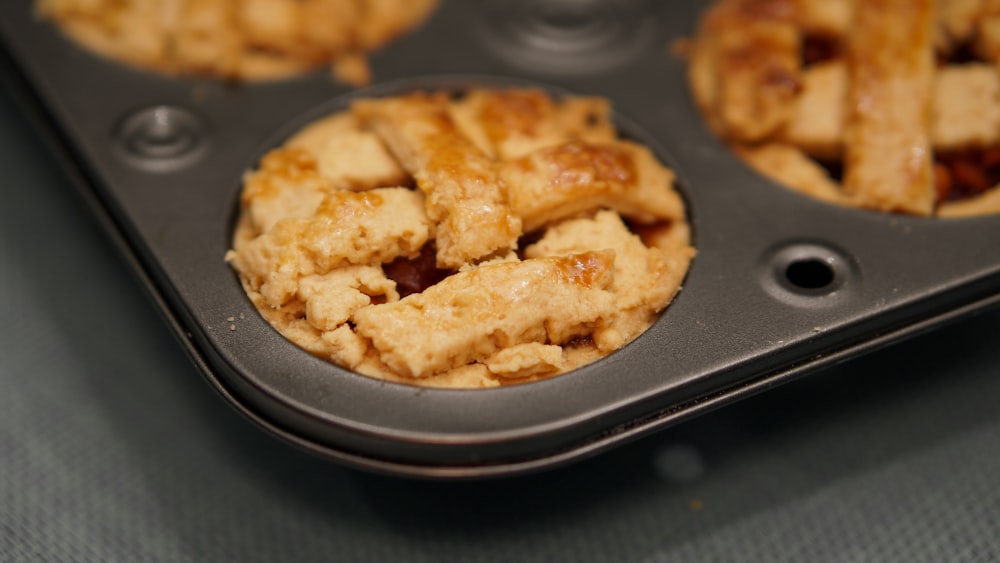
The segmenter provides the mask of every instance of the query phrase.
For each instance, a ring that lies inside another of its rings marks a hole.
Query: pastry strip
[[[437,262],[440,267],[456,269],[466,264],[505,253],[514,248],[521,233],[521,221],[509,211],[507,196],[498,179],[493,161],[458,131],[448,112],[447,97],[415,94],[410,96],[380,100],[365,100],[355,104],[353,111],[377,133],[406,170],[413,174],[420,190],[425,194],[427,214],[437,225]]]
[[[683,204],[671,188],[674,178],[672,173],[657,162],[648,150],[641,146],[625,142],[601,144],[571,142],[559,146],[543,149],[516,160],[501,164],[500,175],[508,190],[512,209],[522,219],[525,232],[533,230],[544,224],[604,206],[613,208],[632,218],[644,223],[683,217]]]
[[[617,137],[610,115],[610,104],[605,99],[590,97],[570,97],[557,102],[540,89],[512,89],[503,91],[483,90],[474,91],[452,106],[452,115],[461,130],[468,136],[489,156],[505,160],[518,158],[540,149],[559,145],[574,140],[584,140],[590,142],[611,142]]]
[[[848,42],[848,72],[850,76],[847,111],[844,189],[859,205],[880,210],[929,215],[933,211],[935,200],[929,135],[934,64],[933,42],[935,5],[933,0],[866,0],[856,12],[854,31]]]
[[[613,350],[634,338],[651,324],[656,314],[668,304],[679,288],[694,250],[689,247],[669,253],[654,247],[647,247],[638,236],[630,232],[619,216],[614,211],[604,210],[591,217],[565,221],[550,228],[539,242],[525,249],[525,256],[531,258],[575,254],[590,248],[609,248],[615,252],[614,277],[609,289],[615,293],[619,313],[607,330],[594,331],[593,342],[603,351]]]
[[[430,237],[431,227],[420,204],[420,194],[404,188],[382,188],[361,193],[341,191],[328,193],[312,217],[282,219],[274,227],[257,237],[239,244],[229,258],[247,280],[252,288],[259,291],[271,307],[279,307],[297,296],[299,280],[306,276],[326,274],[337,268],[352,265],[378,264],[388,262],[400,256],[411,256],[417,254]]]
[[[794,22],[799,4],[792,0],[731,0],[720,5],[708,14],[698,35],[707,41],[706,45],[696,50],[692,65],[692,78],[702,109],[713,109],[719,120],[715,125],[725,136],[748,142],[758,141],[777,131],[791,117],[795,99],[801,87],[799,80],[801,35]]]
[[[361,309],[354,316],[357,334],[370,340],[386,364],[404,376],[421,378],[473,362],[486,360],[504,348],[532,342],[559,345],[611,322],[617,312],[615,294],[607,290],[614,277],[614,253],[610,251],[592,251],[568,256],[542,258],[517,262],[496,262],[456,274],[418,294],[413,294],[399,301]]]

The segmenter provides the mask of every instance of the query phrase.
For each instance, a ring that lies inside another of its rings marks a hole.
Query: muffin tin
[[[325,71],[277,82],[237,84],[165,77],[131,69],[89,54],[35,16],[28,0],[0,5],[4,70],[93,210],[120,248],[209,382],[235,407],[266,430],[315,453],[365,469],[396,474],[446,478],[486,477],[538,470],[585,457],[702,412],[1000,302],[1000,216],[947,220],[890,215],[826,205],[778,186],[750,171],[707,131],[687,94],[683,61],[672,55],[672,43],[689,33],[708,2],[672,3],[644,1],[445,1],[424,25],[371,57],[375,84],[356,90],[337,83]],[[688,206],[697,254],[682,290],[655,325],[628,346],[591,365],[553,379],[489,390],[434,390],[382,382],[347,371],[306,353],[281,337],[255,311],[223,257],[230,244],[242,175],[268,150],[314,118],[345,107],[352,98],[410,91],[512,85],[610,98],[622,133],[649,145],[675,171]]]

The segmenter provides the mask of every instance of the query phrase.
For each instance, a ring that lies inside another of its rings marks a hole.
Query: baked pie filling
[[[249,80],[282,78],[332,64],[335,75],[346,83],[361,85],[371,81],[366,55],[420,24],[437,4],[437,0],[37,0],[38,11],[43,16],[55,21],[68,36],[95,52],[123,63],[169,74],[195,74]]]
[[[1000,212],[1000,4],[987,0],[721,0],[704,14],[695,38],[687,46],[690,85],[697,103],[711,128],[754,169],[786,186],[827,201],[894,213],[962,217]]]
[[[474,388],[524,382],[563,373],[607,355],[637,337],[652,324],[678,291],[693,255],[683,201],[674,188],[674,175],[644,146],[618,137],[606,100],[586,97],[553,98],[539,89],[473,90],[460,96],[420,92],[397,97],[357,100],[346,110],[313,123],[267,155],[245,178],[240,219],[228,257],[255,306],[280,333],[306,350],[359,373],[382,379],[427,386]]]

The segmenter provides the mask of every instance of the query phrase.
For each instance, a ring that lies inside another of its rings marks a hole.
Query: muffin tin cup
[[[786,190],[752,172],[706,129],[686,90],[684,63],[670,53],[673,42],[690,32],[707,1],[681,5],[636,1],[582,3],[571,13],[560,0],[511,3],[506,11],[496,1],[460,2],[446,0],[424,25],[373,56],[374,85],[352,91],[322,71],[279,82],[239,84],[158,76],[103,60],[73,45],[48,23],[36,20],[27,1],[0,6],[5,71],[67,167],[207,379],[230,404],[276,436],[326,457],[369,470],[422,477],[463,478],[509,475],[552,467],[591,455],[699,413],[1000,302],[1000,216],[948,220],[900,216],[832,206]],[[310,121],[347,106],[351,99],[429,89],[536,86],[552,92],[604,96],[612,102],[621,134],[648,145],[678,176],[698,252],[680,293],[651,328],[621,350],[571,373],[537,382],[485,390],[425,389],[363,377],[310,355],[283,338],[258,315],[225,259],[236,218],[242,176],[265,153]]]

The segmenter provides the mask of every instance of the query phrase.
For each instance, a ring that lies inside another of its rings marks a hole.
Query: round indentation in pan
[[[654,36],[655,18],[651,5],[647,0],[546,0],[540,1],[522,0],[506,1],[496,0],[487,4],[482,11],[482,35],[493,50],[510,63],[521,68],[550,73],[569,74],[601,71],[623,63],[644,49]]]
[[[563,211],[544,207],[551,200],[542,197],[542,214],[536,213],[537,209],[529,204],[514,214],[524,221],[523,236],[516,238],[520,258],[538,258],[542,260],[533,263],[526,270],[557,256],[562,261],[563,257],[586,254],[588,249],[601,254],[605,248],[622,246],[622,261],[628,253],[636,253],[638,257],[630,259],[652,269],[636,278],[635,283],[629,282],[614,287],[590,288],[591,282],[579,282],[588,287],[587,291],[608,292],[599,299],[609,299],[606,305],[616,311],[607,318],[617,319],[620,315],[625,323],[620,327],[616,320],[613,325],[607,320],[609,331],[596,336],[595,326],[602,326],[597,321],[586,321],[586,327],[592,327],[578,334],[574,333],[573,338],[549,335],[552,340],[537,340],[537,336],[532,336],[530,341],[511,340],[511,344],[502,345],[503,352],[524,344],[531,346],[542,346],[544,350],[524,349],[516,353],[546,354],[538,357],[548,364],[538,364],[545,370],[527,372],[518,366],[514,372],[495,371],[513,368],[501,366],[495,368],[493,352],[500,352],[500,349],[488,352],[479,352],[480,347],[471,339],[468,350],[474,350],[476,355],[466,358],[465,355],[474,353],[459,350],[461,358],[443,363],[443,369],[436,363],[429,367],[405,365],[395,356],[387,356],[380,339],[391,344],[393,350],[400,349],[399,340],[403,335],[381,335],[379,318],[373,313],[350,312],[346,322],[338,320],[336,324],[312,325],[314,329],[323,333],[320,339],[337,345],[356,342],[365,348],[388,358],[382,365],[381,360],[372,364],[380,355],[370,356],[366,350],[363,357],[367,363],[355,364],[337,350],[316,352],[321,345],[316,341],[306,347],[325,357],[325,355],[341,358],[341,365],[350,366],[352,369],[392,381],[418,382],[408,377],[406,370],[413,370],[419,378],[441,373],[441,369],[448,373],[448,381],[459,376],[450,372],[456,365],[462,364],[461,380],[456,380],[458,385],[437,380],[437,385],[469,387],[501,382],[522,383],[542,377],[571,371],[609,354],[613,349],[623,346],[649,327],[658,318],[657,313],[668,303],[685,276],[687,263],[694,256],[690,247],[689,225],[682,200],[674,192],[678,183],[673,175],[655,161],[670,165],[669,159],[663,158],[663,152],[651,138],[635,126],[609,112],[606,104],[594,98],[573,98],[567,94],[542,85],[526,85],[495,79],[474,80],[474,79],[430,81],[405,81],[390,89],[385,86],[353,94],[324,105],[285,130],[279,137],[261,149],[261,154],[268,153],[262,160],[262,169],[275,174],[284,174],[286,170],[293,172],[293,176],[306,178],[307,182],[322,182],[317,175],[323,176],[333,187],[347,178],[336,173],[333,160],[315,160],[327,154],[331,159],[342,159],[342,149],[330,152],[329,146],[342,147],[343,126],[352,138],[351,147],[368,146],[375,150],[375,144],[393,147],[397,153],[421,160],[420,149],[407,145],[407,131],[423,131],[453,116],[456,121],[444,127],[442,135],[455,135],[458,130],[471,151],[482,138],[475,132],[481,126],[488,139],[491,131],[492,116],[506,123],[512,115],[504,109],[525,111],[534,119],[537,114],[559,127],[569,127],[572,132],[564,139],[563,133],[556,134],[556,139],[514,136],[515,144],[503,149],[498,144],[491,149],[483,148],[480,156],[472,159],[474,168],[481,170],[486,165],[478,161],[483,160],[492,163],[487,168],[494,166],[513,174],[515,179],[520,177],[518,175],[533,170],[543,177],[537,179],[539,182],[548,182],[546,174],[556,174],[550,181],[572,185],[574,177],[587,184],[583,194],[578,194],[575,187],[571,194],[573,196],[564,207],[571,208]],[[289,306],[282,300],[291,293],[281,293],[289,286],[281,276],[274,277],[251,262],[257,259],[244,260],[242,256],[266,256],[257,252],[285,239],[288,223],[279,223],[280,218],[263,218],[250,208],[236,229],[237,252],[230,254],[237,269],[243,272],[251,288],[251,298],[256,304],[270,298],[276,304],[271,306],[273,310],[264,311],[271,321],[278,317],[278,329],[290,334],[292,325],[284,326],[284,318],[297,327],[304,322],[312,323],[311,311],[320,314],[327,310],[325,305],[308,302],[307,294],[319,295],[313,291],[316,290],[315,283],[327,283],[325,280],[309,279],[310,288],[302,290],[301,285],[294,293],[296,301]],[[336,193],[336,208],[329,197],[325,203],[315,201],[317,213],[337,213],[340,207],[353,209],[355,203],[376,214],[381,201],[399,201],[403,212],[395,211],[393,224],[406,229],[406,233],[416,233],[420,231],[417,227],[408,227],[416,212],[411,212],[413,206],[408,200],[412,197],[405,194],[407,190],[398,186],[412,185],[412,174],[406,173],[404,179],[395,179],[385,185],[380,176],[377,182],[371,185],[351,184],[348,188],[330,193]],[[396,255],[386,255],[380,249],[382,244],[375,240],[376,228],[368,225],[358,228],[371,235],[364,247],[373,249],[373,254],[364,258],[364,264],[380,270],[389,278],[395,280],[399,295],[392,295],[383,288],[381,278],[374,282],[365,281],[361,292],[374,298],[373,304],[383,301],[395,302],[408,294],[428,294],[427,286],[417,285],[418,289],[410,290],[387,267],[379,268],[385,264],[396,266]],[[417,268],[417,278],[422,279],[427,266],[435,266],[435,255],[432,247],[428,255],[423,240],[411,239],[409,234],[392,243],[392,248],[397,248],[401,244],[412,251],[406,251],[407,256],[398,256],[412,263],[403,264],[404,268]],[[378,99],[417,91],[443,92],[444,96],[417,95],[412,97],[397,97],[385,106],[381,101],[368,101],[346,123],[342,112],[360,98]],[[629,305],[622,305],[618,300],[626,297],[618,295],[621,288],[638,288],[641,302],[634,305],[635,317],[616,313]],[[482,260],[471,255],[471,261],[466,260],[462,265],[445,265],[447,275],[461,275],[459,272],[486,272],[486,266],[472,267]],[[494,314],[499,319],[519,317],[510,313],[517,310],[513,303],[509,307],[498,309],[482,318],[482,321],[462,328],[462,333],[476,331],[476,324],[483,324]],[[553,224],[555,218],[567,219],[558,226],[564,231],[553,241],[546,238],[543,242],[549,246],[539,247],[539,239]],[[612,205],[607,206],[619,209],[621,217],[608,211],[599,212],[590,220],[579,215],[582,212],[603,207],[611,200]],[[346,230],[345,221],[355,217],[327,221],[325,216],[320,218],[322,224],[336,225],[337,233]],[[362,121],[375,120],[375,128],[350,129],[358,126],[351,124],[360,114]],[[517,274],[519,269],[507,266],[521,262],[510,257],[490,266],[500,266]],[[345,161],[350,166],[351,182],[362,182],[354,174],[359,160],[353,156]],[[548,127],[536,127],[538,121],[518,134],[534,135],[540,131],[548,131]],[[368,152],[369,162],[381,162],[391,157],[391,152],[380,151],[385,158]],[[287,183],[281,178],[273,182],[271,176],[261,176],[260,182],[267,182],[267,187]],[[562,169],[550,171],[548,166],[583,166],[586,170],[579,171],[574,168],[559,172]],[[595,208],[587,207],[585,210],[578,205],[578,198],[590,198]],[[406,330],[407,335],[425,335],[429,333],[417,326]],[[634,197],[646,197],[648,205],[637,206],[629,194],[635,192]],[[327,276],[327,265],[309,269],[309,272],[317,272],[318,276]],[[502,301],[505,294],[468,303]],[[269,152],[277,145],[294,147],[292,151]],[[648,246],[657,246],[661,251],[652,251],[639,248],[640,239]],[[422,118],[426,114],[426,122],[420,121],[421,127],[414,128],[409,120]],[[271,228],[278,225],[282,233],[276,238],[269,235]],[[256,280],[265,280],[270,285],[274,279],[282,283],[264,288],[263,281],[254,286]],[[553,287],[552,297],[564,296],[565,290]],[[313,244],[295,234],[291,240],[299,241],[296,244]],[[339,246],[323,239],[323,248],[329,250]],[[466,366],[484,373],[471,378]],[[446,145],[450,151],[454,144],[460,145],[458,139],[449,139]],[[258,179],[255,175],[247,176],[251,186],[257,185]],[[395,116],[407,120],[403,125],[393,125]],[[432,231],[450,228],[446,222],[438,224]],[[613,266],[610,263],[594,270],[608,272]],[[306,212],[306,215],[295,216],[305,222],[314,212]],[[249,169],[257,169],[259,159],[247,164]],[[313,154],[296,156],[295,150],[306,150]],[[558,358],[551,359],[557,344],[565,347],[557,351]],[[318,233],[321,230],[304,225],[308,233]],[[488,234],[491,223],[483,223],[481,230]],[[439,178],[436,183],[440,187],[451,180]],[[503,176],[503,185],[513,185],[508,176]],[[291,209],[293,206],[285,205],[286,201],[276,206],[281,209]],[[540,299],[546,303],[549,297],[533,297],[532,304]],[[533,312],[535,307],[544,307],[540,302],[525,309]],[[270,190],[251,188],[256,193],[271,193]],[[616,201],[607,198],[624,198],[622,205],[615,205]],[[656,266],[662,250],[664,257],[662,266]],[[423,350],[424,346],[417,344],[405,348]],[[600,193],[588,195],[592,184]],[[618,338],[609,345],[607,340],[597,340],[598,338]],[[538,255],[533,255],[528,246],[537,247]],[[416,308],[431,308],[432,306],[421,302]],[[592,137],[594,127],[601,132],[599,137]],[[372,194],[373,200],[354,201]],[[543,145],[530,144],[531,139],[543,141]],[[595,243],[594,231],[601,234],[600,241]],[[627,144],[613,141],[614,137],[629,141]],[[628,188],[625,182],[635,182],[635,189]],[[641,292],[662,293],[658,298]],[[433,140],[429,144],[438,148],[440,140]],[[496,331],[507,331],[502,322]],[[471,124],[462,119],[473,119],[477,123]],[[434,171],[422,171],[421,174],[436,174]],[[639,238],[629,235],[629,227]],[[312,255],[308,248],[303,247],[306,255]],[[340,268],[340,261],[329,268]],[[483,237],[477,229],[475,239]],[[490,376],[488,381],[480,382],[482,377]],[[448,333],[451,341],[455,341],[454,334]],[[621,183],[623,187],[615,189],[614,184]],[[413,256],[415,250],[419,250],[420,257]],[[468,166],[458,166],[459,173]],[[441,345],[442,348],[455,345],[446,343]],[[521,196],[522,203],[531,201]],[[641,190],[651,189],[651,195]],[[360,259],[350,264],[362,264]],[[531,357],[522,358],[528,364]],[[327,138],[331,132],[338,136]],[[483,274],[488,280],[494,270],[490,274]],[[388,323],[386,326],[395,326],[398,323]],[[243,200],[248,206],[254,202]],[[568,223],[582,223],[569,227]],[[527,226],[532,221],[537,221],[531,227]],[[442,254],[438,253],[439,267]],[[485,372],[488,361],[490,372]],[[649,260],[640,258],[649,254]],[[359,307],[369,307],[368,304],[360,304]],[[486,142],[499,142],[498,138]],[[499,104],[500,108],[493,107],[491,104]],[[584,295],[589,300],[595,296]],[[594,176],[595,181],[585,180]],[[324,255],[340,256],[325,252]],[[271,293],[272,286],[278,293]],[[505,339],[505,332],[498,332]],[[498,287],[504,287],[501,279]],[[600,306],[599,303],[591,303],[592,306]],[[319,317],[314,320],[323,324]],[[624,270],[631,273],[630,266]],[[513,127],[518,127],[516,118]],[[523,322],[537,322],[530,319]],[[334,340],[347,337],[348,340]],[[395,191],[390,195],[386,190]],[[509,131],[521,131],[521,129],[513,129]],[[600,186],[607,184],[606,190]],[[254,217],[252,225],[249,217]],[[619,274],[615,270],[615,280]],[[380,166],[379,171],[387,170]],[[584,129],[592,134],[583,133]],[[526,144],[534,148],[525,148]],[[440,243],[440,236],[435,240]],[[553,326],[560,326],[558,321]]]
[[[200,159],[209,149],[209,137],[206,124],[197,114],[184,108],[170,105],[158,105],[139,110],[127,116],[115,130],[113,151],[121,159],[131,165],[149,172],[163,173],[172,172],[189,166]]]
[[[834,245],[821,241],[795,241],[778,245],[767,252],[763,258],[760,279],[766,291],[780,300],[796,306],[826,306],[840,302],[858,281],[858,270],[854,261],[849,254]]]

